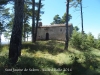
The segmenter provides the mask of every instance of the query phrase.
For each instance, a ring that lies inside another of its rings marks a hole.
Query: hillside
[[[8,60],[7,62],[8,54],[8,45],[4,45],[0,47],[0,75],[100,75],[100,50],[95,49],[91,48],[88,50],[83,51],[77,50],[69,46],[69,50],[67,51],[64,50],[64,43],[62,42],[57,41],[53,41],[49,40],[51,41],[39,41],[34,44],[30,43],[31,42],[23,43],[22,47],[21,56],[19,59],[16,65],[17,66],[12,67],[7,66]],[[9,72],[8,70],[10,69],[11,71]],[[12,71],[14,71],[15,72],[10,72]],[[18,69],[18,73],[17,71]]]

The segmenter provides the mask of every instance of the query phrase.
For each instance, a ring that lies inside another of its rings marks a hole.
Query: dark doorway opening
[[[49,40],[49,33],[46,33],[46,40]]]

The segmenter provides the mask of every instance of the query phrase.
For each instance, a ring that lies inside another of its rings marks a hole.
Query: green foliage
[[[32,18],[32,11],[33,11],[31,7],[30,9],[30,6],[32,6],[32,0],[25,0],[25,6],[28,6],[29,8],[27,8],[27,13],[30,18]],[[37,17],[38,10],[37,10],[39,6],[39,2],[35,2],[35,8],[36,6],[35,13],[35,21]],[[41,3],[41,7],[42,9],[44,5]],[[26,12],[25,11],[25,13],[26,13]],[[40,16],[41,18],[41,15]],[[41,19],[40,18],[40,20],[41,20]]]
[[[74,26],[76,27],[73,27],[73,30],[79,31],[79,30],[78,26]]]
[[[100,68],[98,68],[100,65],[100,60],[97,61],[98,58],[99,60],[100,55],[99,50],[98,50],[93,49],[85,51],[80,51],[73,48],[68,50],[69,51],[59,52],[60,48],[63,49],[64,45],[63,41],[57,41],[51,40],[49,41],[39,41],[34,44],[29,42],[23,43],[22,51],[22,55],[20,56],[18,61],[16,65],[14,66],[10,66],[6,65],[9,63],[10,64],[8,61],[8,47],[9,49],[8,45],[4,45],[0,47],[0,75],[76,75],[74,74],[79,75],[100,75],[100,69]],[[66,69],[70,68],[73,70],[71,71],[37,71],[36,70],[41,70],[46,69],[44,70],[50,69],[54,69],[54,68],[56,69],[61,68],[59,69],[68,68]],[[9,68],[13,69],[11,68],[17,69],[21,69],[25,70],[25,67],[28,71],[9,72],[5,71],[5,68],[6,68],[10,69]],[[55,49],[56,48],[57,48],[55,52],[55,55],[52,54]],[[34,69],[35,71],[32,71],[31,70]],[[59,53],[56,52],[58,51]],[[35,53],[34,51],[35,49]],[[69,61],[69,65],[68,63]],[[28,70],[30,69],[30,71]],[[98,69],[99,71],[97,71]],[[51,48],[52,47],[54,48]]]
[[[60,67],[59,66],[55,61],[45,58],[40,57],[36,57],[35,54],[34,55],[32,51],[31,53],[32,50],[35,48],[33,47],[33,49],[32,48],[30,52],[27,52],[26,51],[23,56],[22,54],[21,58],[20,56],[19,59],[16,65],[14,66],[9,66],[6,64],[10,64],[7,59],[8,57],[7,56],[9,55],[4,55],[9,53],[5,53],[4,50],[6,50],[7,52],[8,47],[4,49],[3,47],[4,47],[6,46],[2,46],[2,49],[3,49],[0,53],[0,54],[4,54],[1,56],[0,57],[0,74],[5,75],[50,75],[48,74],[53,75],[64,75],[68,74],[62,71],[61,72],[57,71],[42,71],[44,69],[44,70],[51,69],[55,68],[56,70],[56,67]],[[24,70],[27,69],[26,73],[25,71],[20,71],[16,72],[18,71],[10,72],[12,71],[9,72],[5,71],[5,67],[7,69],[13,69],[11,68],[16,69],[20,69]],[[44,43],[46,42],[38,42],[37,45],[37,49],[39,45],[40,47],[42,44],[46,44],[48,42]],[[34,44],[29,43],[25,43],[28,44],[25,46],[31,47],[31,45],[34,46],[32,45]],[[52,41],[49,41],[51,45],[52,44],[53,45],[54,43],[58,43],[57,42],[53,42],[53,44],[51,42]],[[36,71],[31,71],[34,69]],[[26,45],[24,44],[23,44],[24,46]],[[40,70],[41,70],[41,71],[37,71]],[[38,56],[40,56],[39,54]],[[25,51],[25,48],[24,50]]]
[[[70,7],[78,8],[80,4],[80,2],[83,0],[70,0]]]
[[[98,39],[95,39],[93,35],[90,33],[88,35],[87,33],[87,38],[88,44],[89,46],[97,49],[100,49],[100,38],[99,37],[100,35],[98,35]]]
[[[23,31],[24,29],[22,36],[23,34],[23,38],[27,38],[28,40],[28,38],[31,33],[31,29],[32,29],[30,25],[26,23],[25,25],[24,23],[24,27]]]
[[[5,23],[9,17],[9,8],[2,8],[1,10],[3,11],[0,11],[0,19],[1,17],[0,24],[0,33],[4,32],[5,30],[6,32],[6,23]]]
[[[12,17],[12,18],[9,22],[6,27],[6,32],[3,33],[4,37],[9,40],[11,36],[11,33],[13,25],[14,18],[13,17],[15,16],[11,15]]]
[[[12,31],[13,21],[14,20],[14,13],[12,12],[12,15],[11,12],[8,11],[12,9],[5,7],[0,6],[0,10],[2,9],[2,11],[0,11],[0,13],[3,13],[0,15],[0,17],[2,17],[3,25],[6,25],[6,32],[4,33],[4,35],[6,38],[10,38],[11,32]],[[31,0],[25,0],[25,3],[24,3],[24,25],[25,25],[25,33],[29,35],[31,31],[31,27],[29,26],[29,21],[32,18],[32,9],[31,6],[32,6],[32,1]],[[8,0],[0,0],[0,3],[2,5],[8,2]],[[37,16],[37,9],[35,10],[35,20]],[[35,6],[37,8],[39,4],[38,2],[35,3]],[[41,9],[45,5],[41,4]],[[8,18],[10,21],[7,21]],[[24,35],[26,37],[26,35]],[[12,1],[12,0],[9,1]],[[41,16],[40,16],[41,17]],[[6,24],[7,24],[7,25]],[[23,27],[24,28],[24,27]]]
[[[100,34],[98,34],[98,39],[95,39],[93,35],[92,34],[92,33],[85,34],[87,33],[82,34],[82,33],[78,31],[79,29],[76,25],[73,30],[73,32],[72,36],[70,40],[70,45],[75,48],[79,49],[84,50],[91,48],[93,48],[100,49]]]
[[[93,48],[100,49],[100,42],[99,38],[97,39],[95,39],[93,35],[91,34],[93,33],[83,34],[79,32],[75,30],[77,29],[74,29],[73,32],[72,36],[70,40],[70,45],[75,48],[83,50],[88,50],[86,49]],[[98,36],[99,36],[99,35],[98,34]]]
[[[96,48],[100,50],[100,32],[98,35],[98,39],[96,39]]]
[[[92,34],[90,32],[88,35],[87,33],[87,37],[88,45],[91,47],[95,46],[94,45],[94,38]]]
[[[66,22],[66,13],[65,12],[63,16],[62,17],[62,19],[58,14],[54,16],[53,21],[51,24],[51,25],[56,24],[65,24]],[[69,13],[68,18],[69,16],[68,21],[71,21],[69,20],[73,18],[72,17]]]
[[[58,43],[56,41],[52,41],[51,40],[47,42],[45,41],[46,42],[39,41],[34,44],[33,44],[32,43],[30,44],[26,42],[26,43],[23,43],[22,49],[25,49],[28,48],[28,52],[35,52],[35,51],[38,51],[41,50],[43,52],[47,51],[49,53],[53,55],[60,53],[64,51],[63,49],[64,48],[64,43]],[[55,44],[57,45],[55,46]],[[57,43],[57,44],[56,43]]]
[[[0,32],[4,32],[5,30],[5,28],[1,22],[0,23]]]
[[[66,13],[64,13],[63,17],[62,15],[61,23],[64,23],[62,24],[66,23]],[[72,17],[70,13],[68,16],[68,20],[69,22],[71,18],[72,20]]]
[[[98,40],[100,40],[100,32],[98,35]]]
[[[97,49],[99,48],[97,47],[98,45],[98,40],[96,39],[94,39],[94,43],[93,47]]]
[[[7,4],[8,0],[0,0],[0,5],[4,5]]]
[[[100,51],[100,40],[98,40],[97,45],[97,49],[99,49]]]
[[[89,48],[88,42],[87,39],[87,35],[86,34],[82,35],[81,33],[76,31],[77,30],[74,30],[72,36],[70,40],[70,45],[73,47],[81,50],[85,50]]]
[[[61,19],[58,14],[54,16],[53,20],[55,20],[50,24],[60,24],[61,23]]]
[[[7,19],[8,20],[10,16],[9,17],[10,12],[9,14],[9,8],[2,7],[1,9],[0,7],[1,12],[0,10],[0,19],[1,17],[0,24],[0,34],[1,36],[2,32],[8,31],[6,30],[7,26],[7,21],[8,23]],[[2,0],[4,2],[8,0]]]

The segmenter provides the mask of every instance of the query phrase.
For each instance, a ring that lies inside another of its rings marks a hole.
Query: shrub
[[[100,40],[98,38],[97,43],[97,44],[96,48],[100,50]]]
[[[91,47],[95,47],[96,41],[95,43],[94,36],[90,33],[88,33],[87,36],[88,45]]]
[[[100,49],[100,32],[98,35],[98,39],[96,39],[97,45],[96,43],[96,48],[99,49]]]
[[[70,40],[70,45],[75,48],[78,49],[85,50],[89,48],[87,37],[87,35],[85,34],[81,34],[81,32],[77,32],[76,30],[73,30],[73,32],[72,36]]]

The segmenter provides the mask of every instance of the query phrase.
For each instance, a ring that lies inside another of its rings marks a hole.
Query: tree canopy
[[[51,25],[56,24],[65,24],[66,22],[66,13],[64,13],[62,17],[62,19],[58,14],[54,16],[53,21],[51,24]],[[69,22],[71,18],[72,20],[72,17],[70,13],[68,16],[68,20]]]

